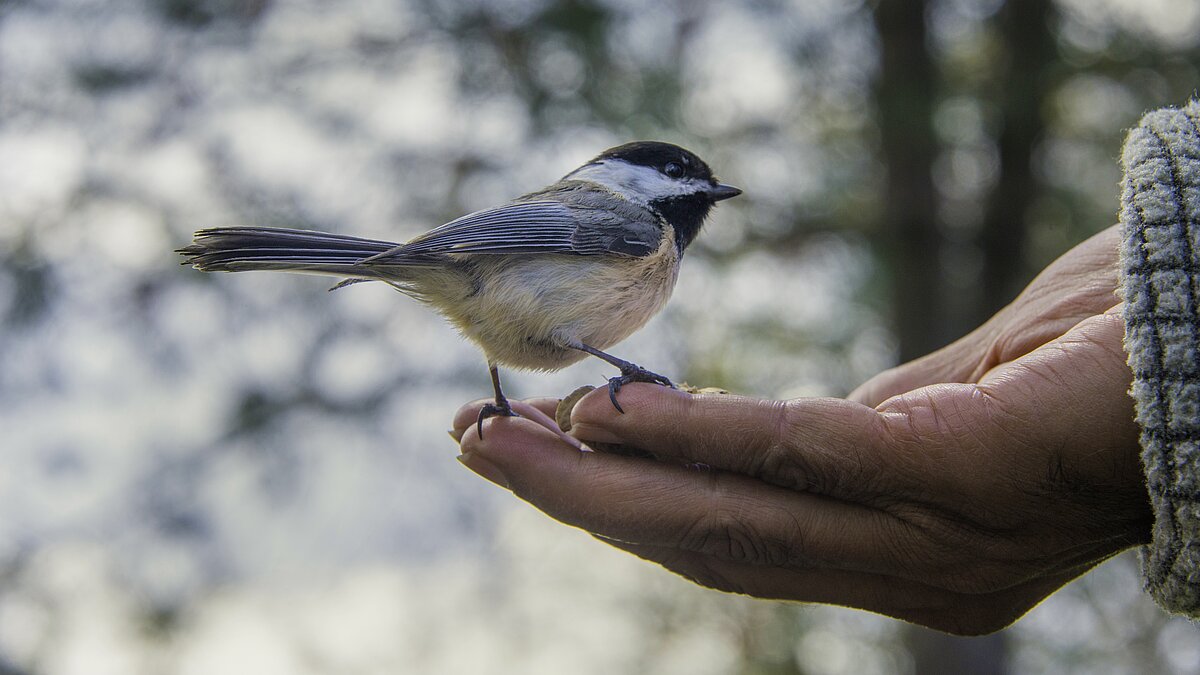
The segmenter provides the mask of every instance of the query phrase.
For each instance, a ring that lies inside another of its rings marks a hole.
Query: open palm
[[[777,401],[722,395],[694,395],[651,385],[631,385],[620,392],[625,415],[615,412],[604,393],[587,395],[573,410],[571,435],[584,441],[617,442],[652,452],[661,462],[579,450],[546,425],[526,418],[492,419],[485,426],[485,441],[472,428],[480,403],[465,405],[454,421],[465,464],[554,517],[706,586],[762,597],[831,603],[867,609],[947,631],[975,635],[1004,627],[1065,583],[1123,548],[1148,541],[1152,518],[1140,464],[1132,401],[1126,394],[1131,378],[1122,347],[1124,328],[1116,296],[1117,231],[1113,227],[1072,250],[1044,271],[1012,304],[965,338],[933,354],[875,377],[846,399],[814,398]],[[530,402],[545,409],[554,401]]]

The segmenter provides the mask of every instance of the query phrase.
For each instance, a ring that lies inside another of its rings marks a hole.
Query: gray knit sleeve
[[[1122,159],[1124,171],[1120,217],[1123,235],[1121,256],[1122,292],[1125,300],[1126,348],[1134,376],[1132,390],[1141,431],[1142,458],[1155,517],[1152,543],[1141,553],[1146,589],[1166,610],[1200,618],[1200,127],[1200,103],[1194,102],[1182,109],[1164,109],[1149,114],[1127,136]]]

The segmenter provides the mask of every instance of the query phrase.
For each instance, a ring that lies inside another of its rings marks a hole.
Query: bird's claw
[[[482,406],[479,412],[477,420],[477,432],[481,441],[483,438],[482,424],[486,419],[497,416],[514,417],[519,417],[520,415],[514,411],[506,399],[501,403],[489,403]]]
[[[622,367],[620,376],[613,377],[608,380],[608,385],[610,400],[614,407],[619,413],[625,414],[617,399],[617,394],[623,385],[635,382],[641,382],[657,384],[674,389],[674,384],[666,377],[631,363]]]

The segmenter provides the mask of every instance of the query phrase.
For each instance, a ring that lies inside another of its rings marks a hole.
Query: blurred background
[[[369,283],[327,294],[328,280],[288,275],[204,275],[182,266],[173,252],[199,227],[241,224],[318,228],[395,240],[551,182],[606,147],[639,137],[673,141],[694,149],[747,195],[722,205],[689,254],[669,309],[616,352],[676,379],[762,396],[842,395],[877,371],[950,342],[1004,304],[1047,262],[1116,219],[1121,137],[1146,109],[1185,102],[1200,84],[1200,5],[1190,0],[667,1],[597,0],[305,0],[0,0],[0,673],[119,675],[139,673],[803,673],[1200,673],[1200,630],[1163,614],[1141,593],[1135,557],[1125,553],[1050,598],[1014,627],[988,638],[952,639],[858,611],[758,602],[705,591],[560,526],[461,468],[445,432],[459,404],[491,393],[484,358],[417,303]],[[554,375],[506,374],[509,395],[561,394],[612,374],[594,359]]]

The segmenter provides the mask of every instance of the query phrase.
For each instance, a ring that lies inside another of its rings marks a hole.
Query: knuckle
[[[681,552],[673,556],[662,560],[659,563],[666,569],[698,585],[715,590],[732,593],[745,593],[744,587],[732,577],[703,557]]]
[[[854,404],[843,405],[835,403],[821,405],[803,404],[798,401],[788,401],[777,417],[775,460],[778,466],[776,483],[794,490],[854,499],[887,491],[883,486],[897,478],[889,470],[892,440],[886,433],[882,418],[876,411]]]
[[[885,551],[886,558],[904,572],[925,575],[949,563],[945,554],[949,552],[937,546],[931,546],[931,543],[921,530],[901,520],[890,521],[879,539],[880,545]]]
[[[767,477],[780,477],[790,473],[794,466],[795,458],[790,441],[796,421],[795,407],[784,401],[772,401],[773,428],[768,442],[756,456],[756,465],[752,469],[752,475]]]
[[[792,562],[794,550],[802,550],[797,543],[801,531],[799,526],[779,528],[780,519],[785,518],[795,525],[795,515],[785,512],[766,517],[761,513],[750,514],[753,510],[745,498],[728,489],[727,480],[720,474],[713,474],[708,492],[708,506],[703,513],[683,534],[679,546],[687,550],[710,555],[719,560],[735,563],[774,566],[784,566]]]
[[[742,587],[727,575],[717,570],[713,566],[706,563],[700,563],[693,567],[690,574],[685,575],[698,585],[715,590],[730,593],[744,593]]]
[[[951,521],[923,510],[910,512],[897,512],[880,538],[881,545],[887,547],[888,559],[909,575],[918,576],[935,586],[954,593],[979,594],[994,592],[1010,587],[1020,572],[995,560],[998,543],[995,536],[981,532],[970,526]]]
[[[828,472],[817,469],[827,463],[817,461],[811,456],[821,450],[805,447],[803,431],[810,422],[801,408],[789,401],[774,401],[773,406],[773,428],[769,443],[758,452],[757,463],[752,474],[777,485],[801,492],[824,494],[831,488],[833,482]]]

